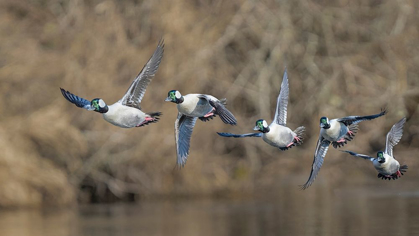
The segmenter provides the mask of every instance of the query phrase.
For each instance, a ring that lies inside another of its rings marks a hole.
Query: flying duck
[[[262,119],[257,120],[254,129],[261,132],[257,133],[238,134],[224,133],[217,133],[221,136],[226,137],[242,138],[243,137],[261,137],[267,143],[282,150],[286,150],[296,145],[302,144],[303,140],[303,135],[305,130],[304,126],[299,127],[293,131],[286,126],[287,113],[287,109],[289,94],[289,86],[288,79],[287,70],[285,70],[282,81],[281,88],[279,95],[277,99],[277,103],[276,110],[273,122],[268,126],[266,120]]]
[[[172,90],[168,92],[168,97],[164,100],[167,101],[172,102],[177,104],[178,114],[175,124],[175,138],[177,153],[177,166],[183,167],[186,163],[189,152],[190,141],[193,129],[198,118],[202,121],[207,121],[218,115],[225,124],[236,125],[237,121],[233,114],[225,107],[226,103],[226,99],[219,100],[213,96],[202,94],[190,94],[182,96],[180,92],[176,90]]]
[[[349,141],[353,139],[358,129],[358,123],[367,120],[371,120],[387,114],[385,109],[379,113],[374,115],[366,116],[350,116],[342,118],[334,119],[330,120],[326,117],[320,117],[320,133],[315,152],[311,171],[310,176],[308,180],[302,187],[302,189],[307,189],[314,181],[323,163],[324,158],[326,154],[330,144],[332,144],[334,148],[342,147]]]
[[[78,107],[97,112],[102,113],[105,120],[114,125],[124,128],[140,127],[158,121],[161,114],[161,112],[144,113],[141,109],[141,101],[146,91],[148,85],[156,73],[162,59],[164,51],[164,43],[162,39],[158,45],[152,56],[134,80],[123,97],[117,102],[109,106],[100,98],[96,98],[91,101],[85,99],[77,96],[61,88],[62,95],[70,102],[74,104]]]
[[[386,143],[385,152],[381,151],[377,152],[377,156],[376,158],[366,155],[362,154],[358,154],[354,152],[350,151],[341,151],[346,152],[354,156],[360,157],[371,161],[378,172],[378,178],[385,179],[397,179],[403,175],[403,172],[406,172],[408,168],[407,165],[400,166],[399,162],[394,158],[393,153],[393,147],[398,144],[403,134],[403,127],[406,121],[406,118],[402,118],[402,119],[392,126],[391,130],[388,133],[386,137]]]

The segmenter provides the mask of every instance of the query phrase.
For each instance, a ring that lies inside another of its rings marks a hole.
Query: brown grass
[[[269,1],[220,1],[176,0],[168,1],[47,1],[3,0],[0,5],[0,146],[3,151],[0,155],[0,189],[7,189],[0,198],[0,206],[62,204],[73,202],[76,195],[81,202],[123,200],[154,196],[189,196],[240,193],[270,187],[275,182],[304,183],[308,176],[318,135],[318,120],[320,116],[339,117],[350,115],[367,115],[376,113],[386,106],[390,113],[384,118],[361,124],[361,129],[354,141],[347,145],[346,149],[372,154],[383,148],[385,135],[393,124],[405,115],[409,118],[402,141],[395,150],[398,159],[412,167],[399,183],[418,177],[419,162],[414,153],[418,151],[419,116],[417,111],[419,88],[419,18],[417,1],[378,1],[374,0],[334,1]],[[59,90],[60,86],[88,99],[100,97],[110,104],[120,99],[135,76],[150,56],[161,36],[165,39],[166,47],[164,58],[156,77],[149,86],[142,105],[145,111],[163,111],[163,116],[159,123],[136,129],[123,129],[110,125],[96,113],[79,109],[65,101]],[[206,123],[198,121],[193,134],[190,157],[184,170],[175,169],[175,149],[173,135],[173,124],[177,113],[175,105],[162,102],[171,88],[185,93],[205,93],[228,98],[229,109],[235,114],[239,122],[236,127],[225,126],[219,119]],[[288,69],[290,82],[289,127],[294,128],[303,125],[307,127],[307,138],[303,146],[283,152],[257,139],[225,139],[217,136],[214,131],[249,133],[256,120],[262,118],[271,121],[285,65]],[[315,186],[325,184],[335,186],[351,181],[377,181],[372,165],[330,149]]]

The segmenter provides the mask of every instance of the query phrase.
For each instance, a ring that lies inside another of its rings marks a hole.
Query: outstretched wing
[[[193,129],[195,125],[197,118],[198,117],[192,117],[186,116],[180,113],[179,112],[176,120],[175,123],[175,138],[177,154],[177,164],[178,166],[183,167],[186,163],[189,153],[190,141]]]
[[[217,134],[223,137],[232,137],[236,138],[251,137],[262,137],[262,133],[255,133],[239,134],[225,133],[217,132]]]
[[[306,189],[311,186],[315,179],[323,163],[324,159],[325,156],[328,150],[330,143],[331,142],[325,139],[320,135],[319,139],[317,143],[316,149],[312,166],[312,168],[309,179],[308,180],[302,187],[303,190]]]
[[[94,110],[94,107],[91,106],[91,102],[85,99],[75,95],[61,88],[60,88],[62,95],[70,102],[74,104],[78,107],[83,108],[89,110]]]
[[[340,151],[348,153],[351,155],[358,157],[360,157],[367,160],[374,161],[375,158],[367,155],[355,153],[355,152],[344,150],[340,150]]]
[[[402,137],[403,133],[403,128],[406,121],[406,118],[402,118],[402,119],[392,126],[391,130],[389,132],[386,137],[386,145],[385,152],[389,155],[393,157],[393,147],[398,144],[398,143]]]
[[[368,116],[350,116],[342,118],[337,119],[338,121],[343,123],[347,126],[348,126],[352,124],[357,124],[361,122],[361,121],[370,120],[377,118],[386,114],[387,113],[386,109],[383,109],[380,113]]]
[[[280,93],[277,99],[277,103],[276,110],[273,122],[274,123],[281,125],[286,126],[287,112],[287,108],[289,96],[289,85],[287,71],[285,68],[285,70],[282,81]]]
[[[124,105],[133,107],[141,109],[140,104],[143,97],[146,91],[148,85],[156,73],[158,69],[163,56],[164,50],[164,41],[161,39],[158,45],[152,56],[144,67],[134,80],[127,91],[123,97],[119,102]]]

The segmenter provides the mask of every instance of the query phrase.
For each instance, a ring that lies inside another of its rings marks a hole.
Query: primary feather
[[[95,109],[91,106],[91,102],[85,99],[75,95],[70,92],[65,90],[61,88],[60,89],[61,91],[63,96],[70,102],[74,104],[78,107],[83,108],[89,110],[93,110]]]
[[[392,126],[391,130],[388,133],[386,137],[386,146],[385,151],[388,155],[393,156],[393,147],[398,144],[398,143],[402,137],[403,133],[403,127],[406,121],[406,118],[402,118],[402,119]]]
[[[289,96],[289,85],[287,72],[286,68],[285,70],[282,81],[281,86],[280,93],[277,99],[277,104],[273,122],[274,123],[281,125],[286,126],[287,116],[287,108]]]
[[[192,117],[184,115],[178,112],[178,116],[175,122],[175,139],[177,155],[177,164],[182,167],[186,164],[187,158],[189,154],[190,143],[191,135],[197,119],[197,117]]]
[[[143,97],[146,91],[147,87],[156,73],[158,69],[162,59],[164,51],[164,41],[160,40],[159,44],[151,57],[147,63],[136,77],[123,97],[120,101],[123,105],[129,106],[141,109],[140,104]]]
[[[263,134],[261,133],[253,133],[241,134],[237,134],[227,133],[217,132],[218,135],[225,137],[232,137],[236,138],[249,137],[262,137]]]
[[[306,189],[311,186],[313,182],[314,182],[323,163],[324,159],[325,156],[328,150],[330,143],[331,142],[325,139],[320,135],[320,136],[317,143],[315,152],[311,172],[308,180],[302,187],[303,190]]]

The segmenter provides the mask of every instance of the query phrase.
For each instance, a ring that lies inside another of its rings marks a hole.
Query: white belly
[[[103,114],[103,118],[110,123],[117,126],[124,128],[130,128],[135,127],[142,123],[147,115],[143,112],[140,110],[136,108],[125,106],[119,103],[115,103],[115,104],[109,106],[109,108],[108,112]]]
[[[189,94],[184,96],[184,100],[181,104],[177,104],[178,111],[183,114],[188,116],[195,117],[202,117],[211,111],[213,108],[206,99],[200,99],[196,96],[199,94]]]
[[[392,157],[384,153],[385,161],[384,163],[379,163],[377,158],[373,162],[373,164],[374,166],[378,172],[385,175],[389,175],[393,174],[398,170],[400,165],[399,162]]]
[[[265,142],[273,146],[278,147],[285,147],[289,145],[293,140],[296,135],[292,130],[287,127],[275,124],[272,124],[269,126],[270,130],[268,133],[263,133],[262,138]]]
[[[321,134],[325,139],[330,141],[335,142],[341,139],[343,136],[341,138],[341,127],[338,121],[334,120],[331,120],[330,123],[330,128],[328,129],[321,129]]]

